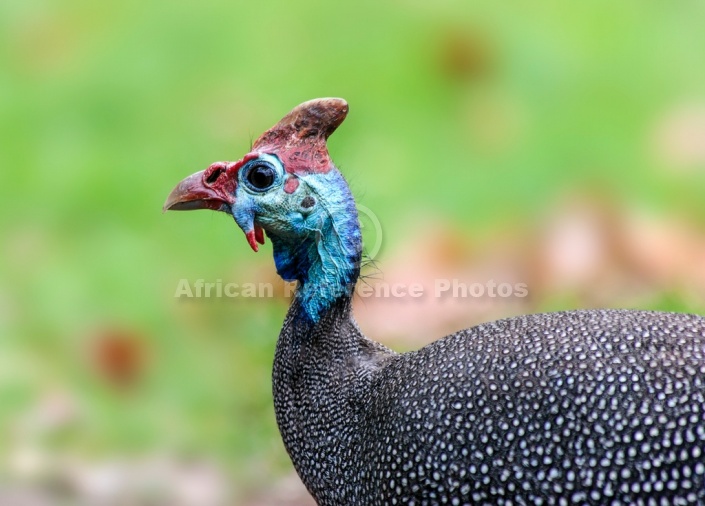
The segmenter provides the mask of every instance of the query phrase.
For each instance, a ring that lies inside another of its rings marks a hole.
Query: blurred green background
[[[634,306],[705,313],[705,5],[701,2],[466,2],[462,1],[326,2],[137,2],[11,0],[0,3],[0,229],[0,479],[10,493],[102,502],[121,497],[131,504],[239,504],[254,500],[292,470],[276,430],[270,392],[270,370],[276,338],[288,301],[281,299],[175,299],[178,280],[274,280],[270,245],[255,256],[230,218],[211,212],[160,214],[163,199],[179,180],[217,160],[236,160],[248,151],[251,141],[301,101],[321,96],[341,96],[351,104],[349,117],[330,141],[330,151],[358,197],[380,220],[385,235],[377,269],[415,276],[411,253],[441,246],[418,257],[430,280],[438,263],[446,273],[481,265],[483,258],[511,254],[505,265],[530,287],[530,299],[518,305],[493,307],[491,316],[594,305]],[[376,318],[364,315],[371,302],[356,308],[364,330],[401,350],[484,319],[465,301],[466,317],[428,314],[428,333],[411,343],[393,323],[409,306]]]

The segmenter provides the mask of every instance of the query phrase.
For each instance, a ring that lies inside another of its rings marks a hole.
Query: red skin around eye
[[[299,185],[299,181],[297,177],[293,175],[289,175],[286,180],[285,184],[284,185],[284,191],[289,194],[291,194],[297,189]]]

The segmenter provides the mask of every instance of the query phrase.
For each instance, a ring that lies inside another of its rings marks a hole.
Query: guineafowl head
[[[271,239],[277,271],[284,280],[299,282],[298,294],[305,317],[315,322],[333,302],[351,291],[359,273],[361,253],[361,236],[355,204],[345,179],[330,159],[326,144],[327,137],[345,120],[348,110],[347,102],[336,97],[308,101],[298,106],[256,140],[250,152],[236,162],[215,162],[206,169],[187,177],[170,193],[163,210],[209,209],[229,213],[244,233],[253,250],[258,252],[258,244],[265,244],[264,233]]]

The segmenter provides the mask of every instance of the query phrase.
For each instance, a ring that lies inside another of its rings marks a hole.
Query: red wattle
[[[253,251],[258,252],[258,246],[255,235],[255,231],[256,230],[252,229],[245,233],[248,242],[251,247]]]
[[[265,240],[264,233],[263,229],[259,226],[255,224],[254,227],[254,232],[256,241],[260,244],[265,244]]]

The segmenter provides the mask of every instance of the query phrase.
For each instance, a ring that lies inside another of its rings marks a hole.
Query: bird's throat
[[[336,191],[324,196],[318,193],[317,201],[321,211],[305,220],[299,234],[283,236],[267,231],[273,245],[275,264],[279,275],[284,279],[290,281],[298,281],[299,285],[296,294],[302,316],[314,323],[339,299],[351,296],[359,275],[362,249],[361,235],[356,208],[347,186],[340,175],[340,183]]]

